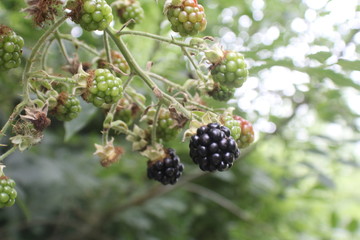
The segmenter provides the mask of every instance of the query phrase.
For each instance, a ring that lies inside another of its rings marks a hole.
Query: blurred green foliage
[[[331,21],[333,0],[315,8],[307,1],[273,0],[209,0],[200,2],[206,8],[208,27],[204,34],[213,36],[227,48],[242,51],[250,66],[251,78],[228,104],[234,106],[238,114],[252,121],[257,132],[257,141],[252,147],[242,152],[242,156],[231,170],[222,173],[208,174],[201,173],[188,157],[188,146],[179,139],[165,144],[175,147],[186,167],[182,181],[173,187],[164,187],[146,179],[146,159],[131,151],[130,145],[121,135],[114,141],[128,150],[119,163],[104,170],[93,155],[95,143],[100,142],[103,113],[90,106],[86,107],[80,118],[64,125],[54,119],[41,144],[24,153],[17,152],[6,159],[6,174],[16,180],[19,196],[14,207],[0,210],[0,240],[33,239],[75,239],[138,239],[145,240],[168,239],[176,240],[191,239],[322,240],[348,240],[360,238],[359,220],[360,216],[359,204],[360,194],[357,188],[360,181],[359,166],[360,131],[359,26],[353,23],[360,20],[358,5],[345,21]],[[142,67],[149,61],[153,62],[153,71],[181,84],[193,73],[178,48],[139,37],[129,36],[125,40]],[[23,66],[34,44],[44,31],[35,27],[21,10],[27,5],[21,0],[1,0],[0,5],[0,22],[10,26],[25,39]],[[20,97],[21,87],[20,82],[22,70],[16,69],[0,74],[0,121],[2,126]],[[136,30],[165,35],[171,34],[169,25],[162,14],[163,1],[141,0],[147,18]],[[47,60],[56,73],[66,61],[59,56],[58,46],[53,44]],[[99,49],[102,48],[102,36],[85,32],[78,38]],[[324,34],[315,34],[310,27],[323,20]],[[77,26],[70,21],[61,28],[62,33],[69,33]],[[93,62],[95,56],[79,51],[82,61]],[[139,79],[131,83],[141,92],[145,93],[145,88]],[[219,103],[204,97],[210,106],[223,107]],[[148,104],[154,98],[148,95]],[[114,27],[121,28],[117,21]]]

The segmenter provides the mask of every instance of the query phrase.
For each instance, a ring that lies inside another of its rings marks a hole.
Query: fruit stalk
[[[17,149],[17,146],[15,145],[3,154],[0,156],[0,162],[12,153]],[[2,173],[2,171],[3,165],[0,165],[0,172],[1,174]],[[2,175],[0,174],[0,176]]]

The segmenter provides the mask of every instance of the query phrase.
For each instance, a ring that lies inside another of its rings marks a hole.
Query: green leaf
[[[334,72],[333,70],[320,68],[307,68],[306,71],[309,75],[311,77],[316,77],[320,79],[328,78],[332,80],[334,83],[335,84],[340,87],[350,87],[360,90],[360,85],[357,84],[352,81],[351,79],[340,73]]]
[[[332,212],[330,216],[330,224],[332,228],[336,228],[338,226],[339,222],[339,217],[337,213],[336,212]]]
[[[343,59],[339,59],[337,63],[339,65],[345,70],[353,70],[360,71],[360,60],[358,60],[352,61]]]
[[[328,58],[332,56],[332,53],[323,51],[319,51],[321,52],[316,52],[318,53],[308,55],[308,56],[310,59],[314,59],[322,63],[326,61]]]
[[[356,230],[357,232],[358,226],[359,228],[358,220],[357,220],[353,218],[347,225],[346,228],[348,231],[354,233]]]
[[[64,140],[67,141],[75,134],[80,131],[83,127],[85,127],[88,122],[94,117],[97,110],[97,108],[96,108],[82,100],[79,102],[81,103],[81,107],[82,109],[77,118],[76,118],[71,121],[67,122],[66,121],[64,125],[65,129],[65,135]]]

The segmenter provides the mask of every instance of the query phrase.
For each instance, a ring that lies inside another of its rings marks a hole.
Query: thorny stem
[[[29,58],[26,63],[24,71],[22,76],[24,100],[26,103],[30,101],[30,96],[28,82],[29,79],[27,75],[30,70],[36,56],[40,48],[45,42],[48,37],[55,31],[56,31],[61,24],[66,20],[67,16],[66,15],[62,17],[56,22],[45,32],[34,46],[32,50]]]
[[[196,71],[196,73],[201,80],[204,80],[204,76],[203,78],[202,73],[199,67],[198,68],[198,64],[196,64],[192,57],[185,47],[181,47],[183,51],[195,69]]]
[[[46,73],[45,75],[40,74],[36,73],[37,74],[29,74],[29,77],[32,78],[39,78],[50,81],[54,81],[62,83],[76,84],[77,82],[77,81],[71,78],[56,76],[50,75]]]
[[[53,41],[53,39],[50,39],[47,44],[44,48],[44,50],[42,54],[41,60],[41,64],[40,64],[42,69],[45,70],[46,70],[46,66],[47,58],[48,54],[47,54]]]
[[[116,36],[129,35],[134,35],[141,36],[153,39],[159,41],[164,42],[182,47],[185,47],[198,50],[197,49],[199,48],[194,47],[187,43],[173,39],[174,38],[168,38],[145,32],[137,31],[121,31],[116,33]]]
[[[165,93],[159,89],[157,85],[156,85],[145,71],[139,66],[134,58],[120,37],[118,37],[112,32],[114,31],[107,28],[105,31],[107,32],[122,53],[124,57],[128,63],[132,71],[136,72],[138,76],[142,78],[144,82],[145,82],[158,98],[162,99],[166,105],[174,105],[175,108],[183,114],[189,119],[191,119],[192,115],[187,109],[178,102],[171,96]]]
[[[132,95],[131,91],[125,91],[125,95],[124,93],[125,97],[128,97],[126,98],[130,99],[137,104],[140,108],[140,109],[144,111],[146,108],[146,106],[142,103],[135,97]],[[130,88],[129,86],[128,88]]]
[[[188,103],[191,105],[193,105],[199,108],[204,109],[204,110],[213,112],[214,111],[213,109],[201,104],[197,103],[198,102],[188,100],[188,101],[185,102]]]
[[[161,103],[160,101],[157,106],[155,115],[154,116],[153,122],[152,126],[153,125],[151,137],[151,143],[154,148],[156,144],[156,133],[157,123],[158,119],[162,104]]]
[[[15,144],[13,147],[8,150],[3,154],[0,156],[0,162],[3,161],[3,160],[17,149],[17,147]],[[2,170],[1,172],[2,168],[0,171],[0,177],[1,175],[1,174]]]

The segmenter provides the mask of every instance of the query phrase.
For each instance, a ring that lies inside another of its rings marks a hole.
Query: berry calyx
[[[140,109],[138,105],[135,103],[130,103],[126,98],[122,98],[116,109],[116,111],[114,115],[114,120],[120,120],[124,122],[129,126],[133,124],[135,120],[139,117],[140,113]]]
[[[215,82],[219,82],[222,86],[226,86],[230,88],[234,88],[241,87],[246,80],[248,75],[248,71],[247,66],[244,60],[244,56],[240,53],[232,51],[224,51],[224,57],[218,62],[211,62],[214,64],[210,67],[211,71],[211,74]]]
[[[180,162],[180,158],[176,155],[176,153],[174,149],[168,148],[169,149],[165,149],[165,157],[159,160],[148,161],[147,175],[149,179],[153,179],[160,182],[165,185],[170,184],[175,184],[181,176],[184,169],[184,165]]]
[[[201,170],[206,171],[216,171],[214,170],[222,171],[231,167],[233,163],[239,156],[240,152],[234,139],[230,135],[230,131],[228,128],[217,123],[210,123],[209,125],[198,127],[196,134],[191,137],[189,146],[190,148],[190,156],[194,163],[198,164]]]
[[[84,29],[88,31],[101,30],[105,30],[113,20],[112,10],[105,0],[73,0],[68,2],[67,7],[72,12],[68,14],[74,22],[79,24]]]
[[[12,29],[4,25],[0,25],[0,71],[8,70],[12,68],[15,68],[19,66],[21,62],[22,50],[23,45],[24,47],[24,41],[22,37],[17,35]]]
[[[239,126],[241,127],[241,134],[239,138],[236,138],[236,142],[237,142],[239,148],[245,148],[249,146],[254,140],[254,131],[251,123],[248,121],[239,116],[233,116],[233,118],[239,122]]]
[[[83,95],[82,95],[85,100],[94,104],[95,106],[100,107],[104,104],[112,104],[118,101],[122,97],[123,91],[122,82],[120,78],[116,77],[107,69],[97,69],[90,72],[90,76],[87,81],[87,89]]]
[[[50,112],[60,121],[69,121],[76,118],[81,110],[80,101],[74,96],[70,96],[65,92],[61,92],[58,97],[57,100],[57,104],[53,110]]]
[[[166,6],[165,11],[167,17],[171,24],[171,28],[174,32],[178,32],[183,37],[191,35],[192,36],[196,35],[200,32],[204,31],[206,27],[207,23],[206,16],[202,5],[198,4],[197,0],[183,0],[178,2],[180,3],[175,4],[176,1],[171,3]]]
[[[116,51],[112,50],[111,52],[111,56],[112,64],[123,72],[123,73],[128,74],[130,73],[130,68],[128,64],[122,54]],[[103,52],[100,57],[100,58],[97,62],[99,68],[109,68],[109,64],[106,60],[106,54],[107,53]]]
[[[116,1],[114,5],[117,10],[118,15],[121,23],[125,23],[132,19],[135,21],[126,25],[131,29],[135,27],[135,25],[140,23],[144,18],[144,11],[140,4],[141,3],[136,0],[123,0],[119,1]]]
[[[229,88],[225,86],[219,85],[221,84],[216,83],[211,91],[208,91],[208,94],[214,99],[220,101],[227,101],[231,99],[234,95],[235,89],[233,88]]]

